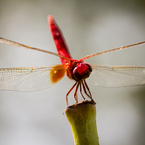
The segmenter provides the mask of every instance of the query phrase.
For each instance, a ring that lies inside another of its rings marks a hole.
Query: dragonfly
[[[32,47],[0,37],[0,43],[6,44],[22,48],[25,48],[42,52],[50,54],[56,56],[60,58],[62,64],[50,66],[30,67],[6,68],[0,68],[0,89],[4,90],[25,91],[34,91],[44,89],[49,87],[53,85],[62,79],[65,74],[70,79],[74,80],[75,82],[66,95],[66,103],[68,107],[68,96],[74,88],[74,98],[76,103],[78,103],[78,89],[84,101],[86,97],[91,99],[95,104],[95,101],[93,100],[91,92],[88,86],[88,84],[105,87],[115,87],[126,86],[141,85],[145,84],[145,67],[135,66],[116,66],[96,65],[92,65],[84,62],[84,60],[100,55],[111,52],[124,49],[143,44],[145,44],[145,41],[113,49],[101,52],[88,55],[78,60],[73,59],[70,54],[69,50],[61,30],[57,24],[52,16],[48,16],[48,21],[52,36],[56,46],[58,54],[47,50],[43,50],[38,48]],[[86,81],[87,78],[87,83]]]

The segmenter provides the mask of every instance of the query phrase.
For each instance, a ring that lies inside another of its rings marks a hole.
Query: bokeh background
[[[56,52],[56,50],[47,22],[47,16],[52,15],[56,20],[63,32],[73,58],[78,59],[90,54],[107,50],[138,42],[145,40],[145,0],[68,0],[0,0],[0,36],[12,40],[28,45]],[[23,92],[6,91],[0,90],[0,145],[66,145],[72,145],[74,144],[70,126],[66,118],[62,113],[66,108],[65,95],[74,82],[69,80],[65,76],[61,81],[52,87],[45,90],[27,93]],[[145,145],[145,86],[141,86],[120,88],[105,88],[90,86],[94,99],[97,103],[97,122],[100,145]],[[17,67],[27,67],[59,64],[60,62],[59,58],[46,54],[30,50],[0,44],[0,68]],[[143,45],[128,49],[101,55],[87,60],[87,62],[95,64],[116,65],[134,65],[145,66],[145,45]],[[70,104],[74,103],[73,94],[72,92],[69,97]]]

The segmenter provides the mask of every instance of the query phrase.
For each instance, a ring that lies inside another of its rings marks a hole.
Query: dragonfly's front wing
[[[7,90],[25,91],[31,91],[43,89],[47,88],[58,82],[64,75],[65,74],[65,70],[63,66],[61,65],[56,65],[55,66],[33,67],[35,68],[30,67],[26,68],[12,68],[0,69],[0,89]]]
[[[110,66],[96,65],[92,65],[93,70],[90,76],[87,80],[88,83],[92,85],[108,87],[114,87],[127,86],[140,85],[145,84],[145,67],[127,66]]]

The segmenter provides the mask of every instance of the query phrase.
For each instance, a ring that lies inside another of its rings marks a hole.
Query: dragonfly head
[[[76,81],[82,80],[88,78],[92,71],[92,67],[87,63],[81,62],[83,63],[78,63],[74,69],[73,70],[73,76]]]

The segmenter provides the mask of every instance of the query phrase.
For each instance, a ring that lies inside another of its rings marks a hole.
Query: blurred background
[[[52,15],[62,30],[73,58],[78,59],[90,54],[107,50],[138,42],[145,40],[145,0],[101,0],[42,0],[0,0],[0,36],[5,38],[31,46],[57,52],[47,23],[47,16]],[[61,114],[66,108],[65,95],[74,83],[65,76],[61,81],[52,87],[45,90],[27,93],[23,92],[6,91],[0,90],[0,145],[46,145],[74,145],[71,129],[65,115]],[[128,87],[120,88],[105,88],[90,86],[91,91],[94,99],[97,103],[97,122],[100,145],[145,145],[145,86]],[[39,52],[0,44],[0,68],[19,67],[28,67],[49,65],[56,64],[60,64],[60,58]],[[116,65],[132,65],[145,66],[145,45],[140,45],[142,46],[133,47],[129,49],[105,54],[86,60],[88,62],[93,64]],[[74,103],[73,93],[71,93],[69,97],[69,103],[72,104]]]

